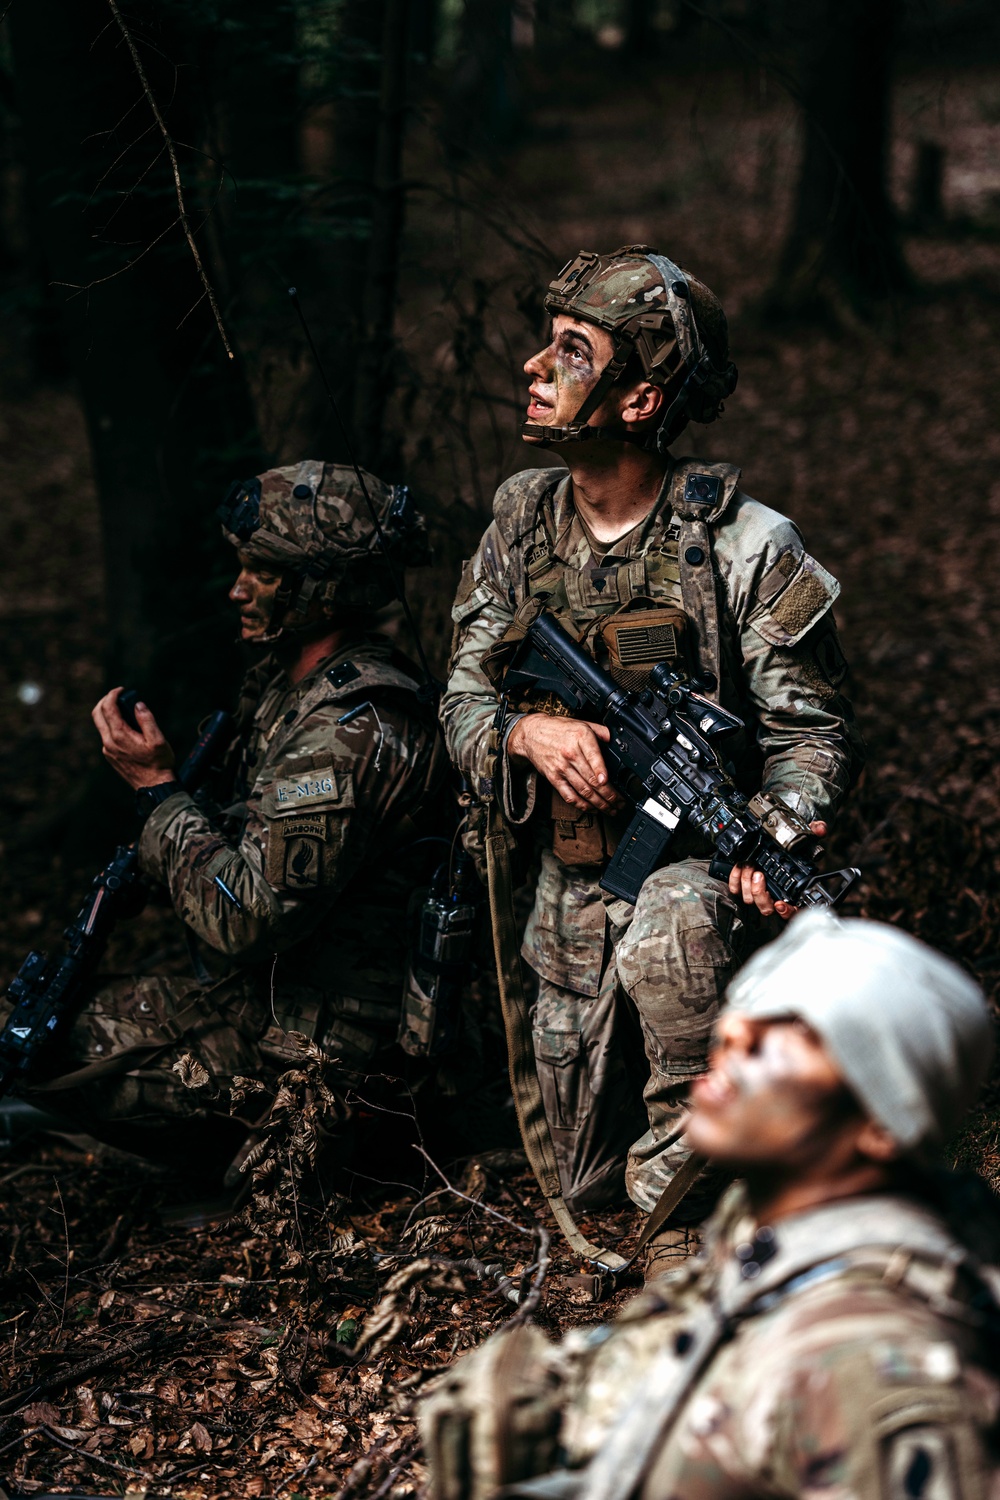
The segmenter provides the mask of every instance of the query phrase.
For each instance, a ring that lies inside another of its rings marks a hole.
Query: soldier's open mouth
[[[528,417],[542,417],[554,409],[553,404],[542,397],[532,389],[529,389],[529,400],[527,411]]]

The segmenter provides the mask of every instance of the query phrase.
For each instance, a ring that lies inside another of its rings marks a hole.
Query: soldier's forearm
[[[819,820],[828,821],[842,803],[850,785],[850,757],[839,745],[813,741],[806,741],[768,756],[762,779],[762,789],[777,794],[807,821]]]
[[[140,862],[143,873],[166,886],[177,915],[208,945],[231,958],[245,961],[288,945],[299,937],[302,924],[301,902],[290,903],[288,911],[269,886],[252,858],[253,851],[232,846],[214,827],[193,799],[177,797],[153,813],[140,840]]]

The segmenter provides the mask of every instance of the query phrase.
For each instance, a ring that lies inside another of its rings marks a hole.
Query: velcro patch
[[[758,588],[757,597],[762,607],[749,620],[751,627],[773,646],[786,648],[796,645],[823,616],[839,595],[840,587],[835,578],[807,554],[788,549],[769,570]]]
[[[771,611],[771,618],[791,635],[796,635],[809,625],[815,617],[828,604],[828,592],[822,581],[814,575],[804,573],[790,585]]]
[[[298,816],[271,822],[268,827],[268,845],[265,874],[270,885],[292,891],[316,888],[323,885],[329,835],[328,821],[326,817],[304,817]]]
[[[353,783],[349,772],[335,770],[331,764],[324,767],[311,769],[299,777],[278,780],[266,791],[262,800],[263,815],[268,819],[277,818],[315,808],[354,807]]]

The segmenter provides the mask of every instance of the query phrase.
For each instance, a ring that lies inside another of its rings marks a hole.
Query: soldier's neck
[[[650,512],[660,493],[668,465],[662,456],[625,444],[599,442],[566,456],[572,481],[572,501],[594,538],[601,542],[612,542],[630,530]]]
[[[297,641],[294,646],[286,647],[286,652],[279,653],[286,674],[294,685],[310,674],[323,661],[338,652],[351,633],[350,627],[340,626],[309,639]]]
[[[891,1174],[885,1166],[872,1161],[863,1161],[839,1171],[803,1176],[799,1173],[783,1182],[773,1168],[746,1175],[745,1182],[752,1215],[758,1224],[770,1224],[834,1201],[884,1191],[890,1186]]]

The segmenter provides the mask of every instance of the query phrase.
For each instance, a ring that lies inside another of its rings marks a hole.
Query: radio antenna
[[[391,557],[389,544],[355,453],[351,438],[313,338],[300,301],[297,288],[293,286],[288,289],[288,294],[297,315],[310,352],[324,388],[327,399],[339,427],[345,450],[361,489],[390,578],[396,596],[402,607],[409,631],[417,651],[427,694],[432,700],[437,698],[439,689],[430,667],[400,576]]]

